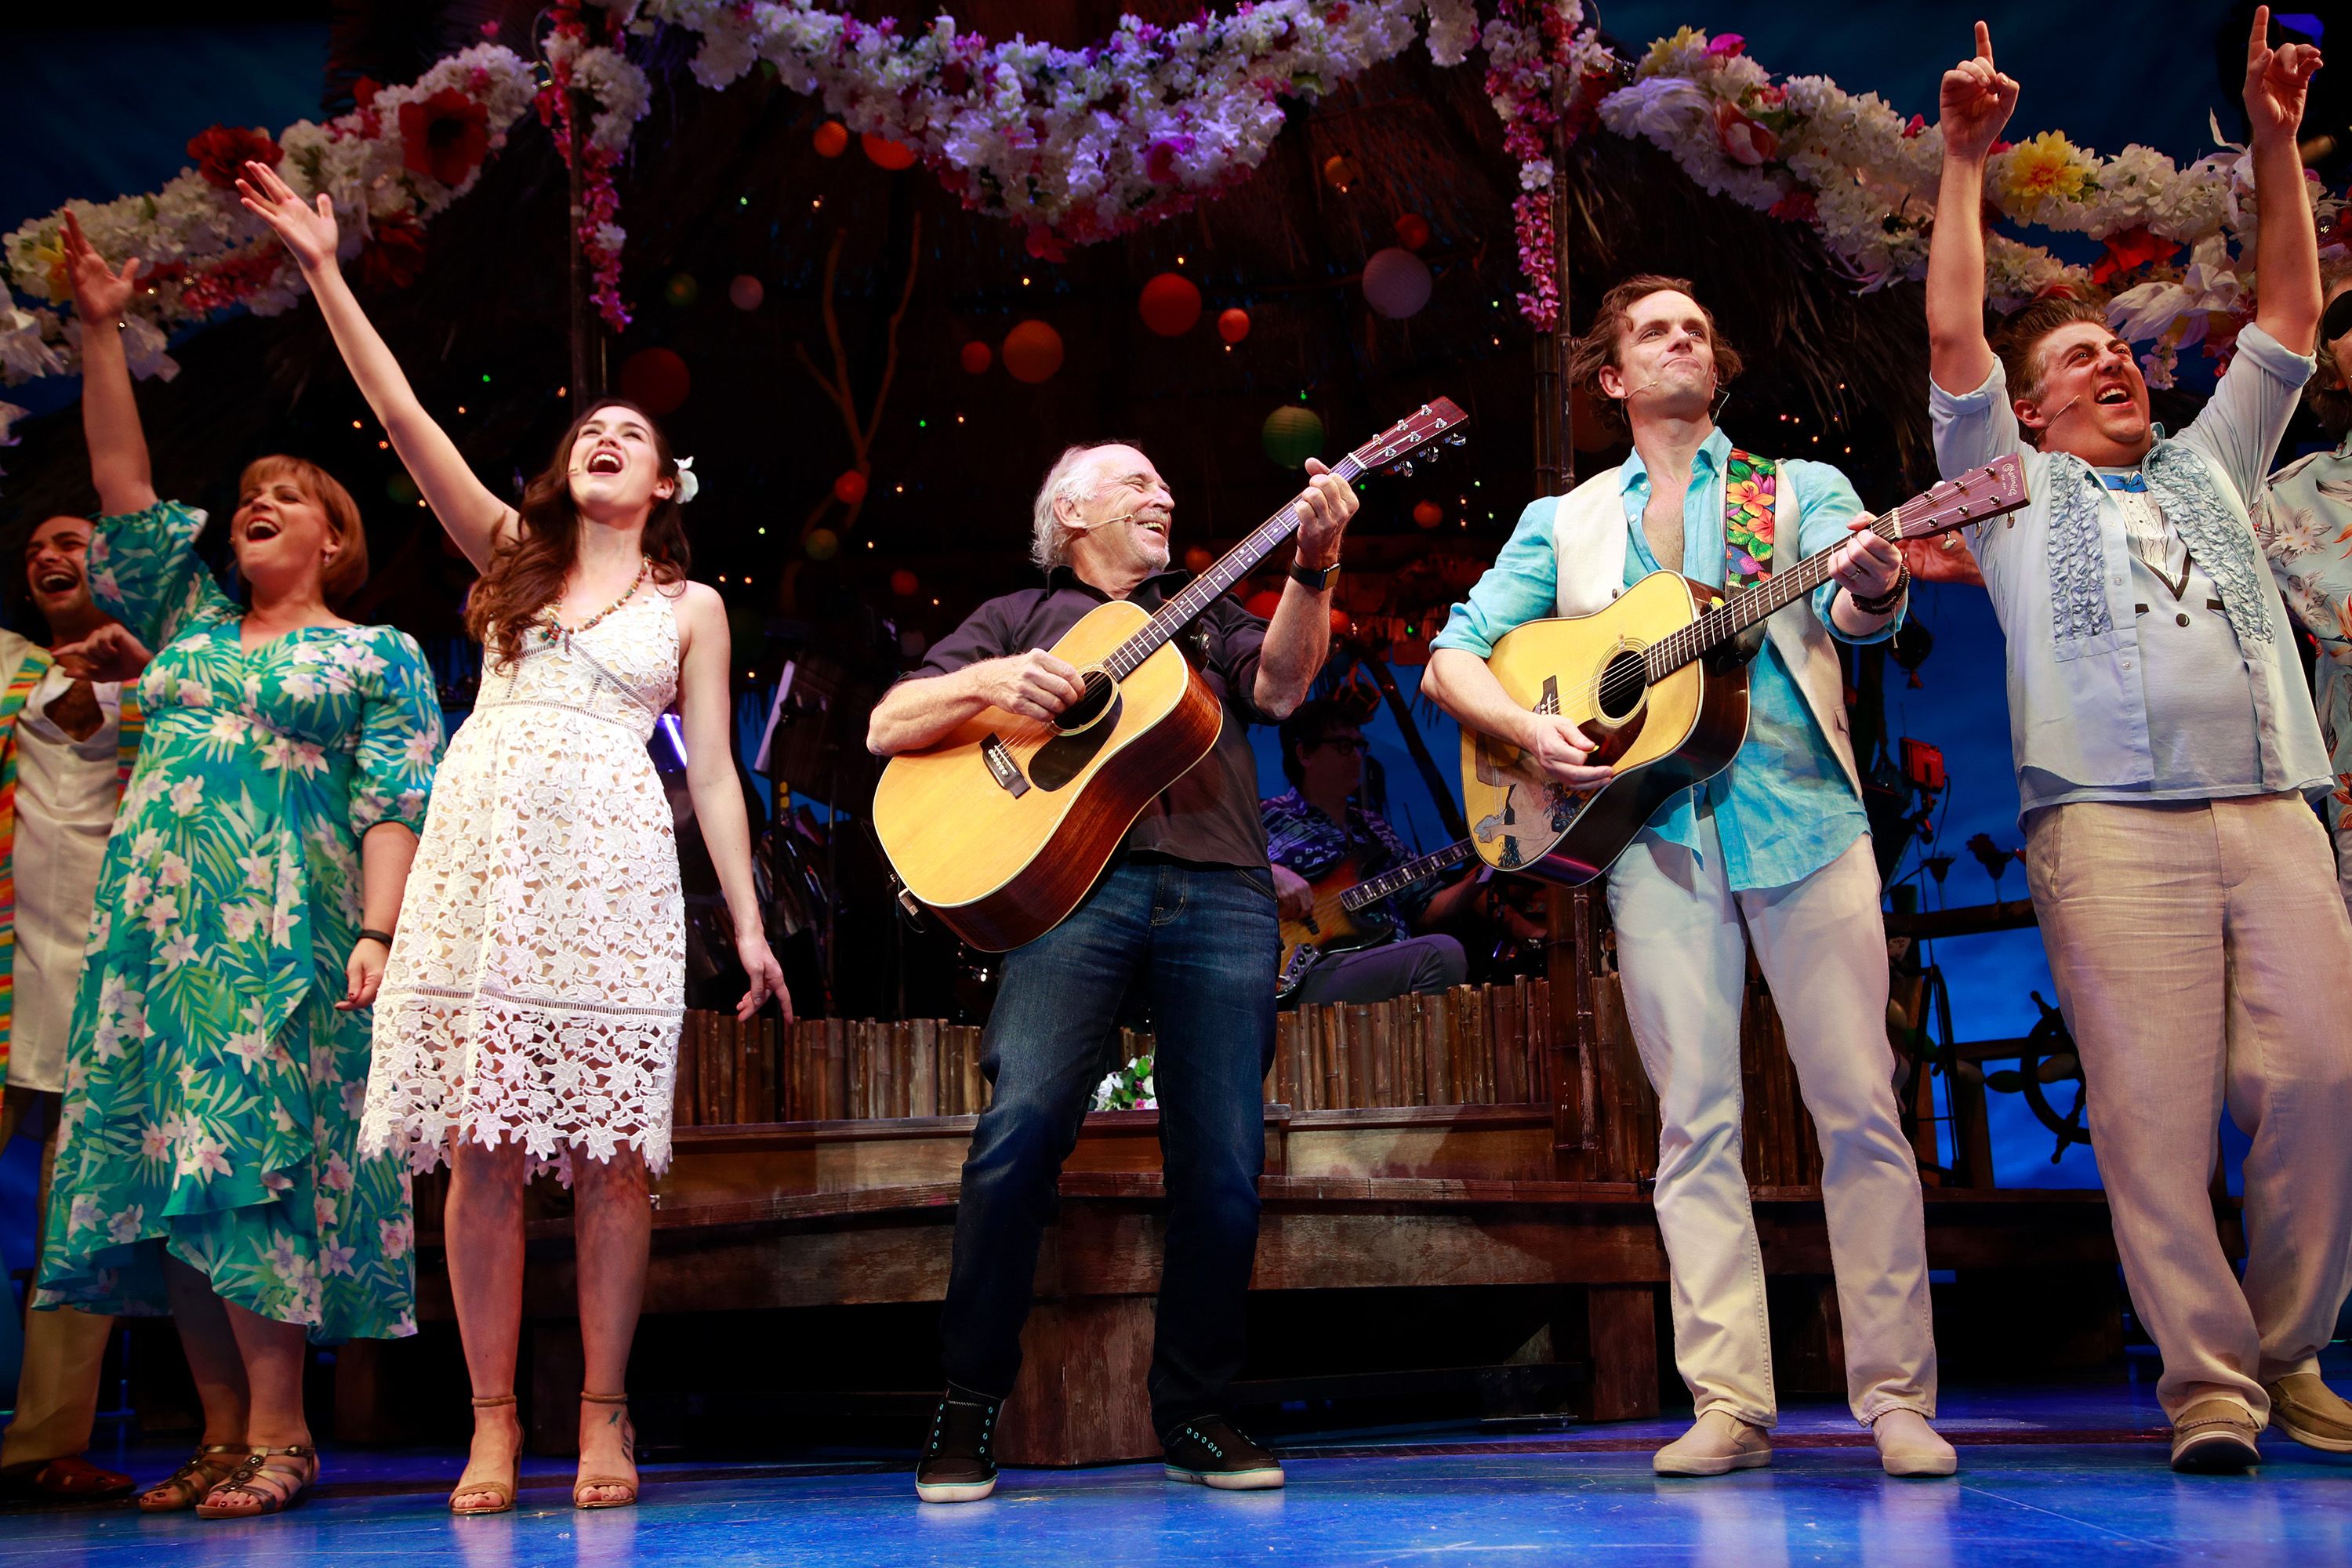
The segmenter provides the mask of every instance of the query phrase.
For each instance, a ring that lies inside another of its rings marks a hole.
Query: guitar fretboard
[[[1405,862],[1348,889],[1340,898],[1341,908],[1351,914],[1418,882],[1469,859],[1475,851],[1472,840],[1465,838],[1418,858]]]
[[[1733,593],[1685,626],[1651,646],[1643,654],[1648,679],[1655,681],[1759,623],[1780,609],[1814,591],[1831,579],[1835,548],[1811,556],[1785,573],[1770,574],[1751,588]],[[1903,509],[1874,517],[1864,530],[1894,543],[1904,538]]]

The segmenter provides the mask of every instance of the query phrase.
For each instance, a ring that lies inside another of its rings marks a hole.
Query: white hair
[[[1080,531],[1062,523],[1056,514],[1057,502],[1066,500],[1075,504],[1091,498],[1100,488],[1088,472],[1088,459],[1099,450],[1129,445],[1116,440],[1067,447],[1049,469],[1034,501],[1031,559],[1042,570],[1067,563],[1071,539]]]

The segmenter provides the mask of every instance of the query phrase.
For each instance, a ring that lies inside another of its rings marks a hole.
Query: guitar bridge
[[[1030,782],[1000,737],[992,732],[981,743],[981,757],[998,784],[1016,799],[1031,788]]]

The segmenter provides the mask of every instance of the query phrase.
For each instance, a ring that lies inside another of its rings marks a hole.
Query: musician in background
[[[1781,1008],[1790,1052],[1823,1152],[1823,1197],[1845,1342],[1850,1403],[1893,1475],[1950,1474],[1954,1451],[1931,1428],[1937,1388],[1919,1177],[1896,1113],[1885,1022],[1889,982],[1876,871],[1848,734],[1842,663],[1833,643],[1888,637],[1905,602],[1906,577],[1893,544],[1857,528],[1863,510],[1846,478],[1826,464],[1756,457],[1736,449],[1713,417],[1740,363],[1683,280],[1643,275],[1609,289],[1570,360],[1571,381],[1632,433],[1633,456],[1565,496],[1538,499],[1435,642],[1422,689],[1465,725],[1525,750],[1551,778],[1578,790],[1605,783],[1610,770],[1589,761],[1594,742],[1566,718],[1519,710],[1484,661],[1502,635],[1538,616],[1593,615],[1648,572],[1666,570],[1737,592],[1824,550],[1838,552],[1831,582],[1775,615],[1751,667],[1748,737],[1728,769],[1663,806],[1610,870],[1608,888],[1628,1018],[1663,1115],[1654,1205],[1669,1258],[1676,1357],[1697,1415],[1689,1433],[1654,1456],[1660,1474],[1712,1475],[1769,1464],[1776,1414],[1762,1264],[1741,1157],[1740,1022],[1750,946]]]
[[[1002,985],[984,1033],[982,1068],[995,1088],[964,1165],[940,1337],[948,1386],[918,1466],[917,1493],[929,1502],[977,1501],[994,1489],[993,1426],[1021,1364],[1020,1339],[1060,1168],[1075,1143],[1123,997],[1137,990],[1151,1006],[1169,1204],[1150,1394],[1171,1478],[1230,1490],[1280,1487],[1284,1475],[1275,1457],[1234,1428],[1223,1414],[1228,1385],[1243,1365],[1245,1294],[1254,1264],[1264,1151],[1262,1080],[1272,1058],[1278,929],[1247,723],[1280,721],[1302,701],[1328,651],[1330,584],[1356,498],[1347,483],[1310,460],[1291,578],[1269,623],[1221,596],[1176,641],[1223,702],[1223,729],[1213,749],[1139,818],[1087,899],[1059,926],[1005,955]],[[1184,587],[1188,574],[1169,570],[1173,495],[1148,457],[1129,445],[1069,447],[1049,470],[1034,505],[1032,554],[1046,584],[984,603],[875,707],[867,743],[881,757],[928,747],[989,707],[1046,721],[1081,697],[1080,671],[1046,650],[1090,611],[1114,598],[1153,611]]]
[[[1293,790],[1260,803],[1282,919],[1303,921],[1313,914],[1315,882],[1347,866],[1349,884],[1368,879],[1412,857],[1385,820],[1358,803],[1367,746],[1359,725],[1328,698],[1304,702],[1279,728],[1284,770]],[[1390,935],[1372,947],[1326,954],[1312,966],[1294,994],[1301,1005],[1380,1001],[1408,993],[1440,993],[1466,980],[1467,962],[1460,942],[1437,931],[1468,910],[1476,897],[1477,878],[1464,874],[1439,890],[1435,875],[1354,914],[1356,923],[1384,926]]]

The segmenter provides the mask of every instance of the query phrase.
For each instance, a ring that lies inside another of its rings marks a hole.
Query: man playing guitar
[[[1346,481],[1310,460],[1292,574],[1270,623],[1220,597],[1183,637],[1193,664],[1223,700],[1224,725],[1213,751],[1136,822],[1108,869],[1069,918],[1007,955],[982,1048],[995,1099],[980,1119],[963,1174],[941,1331],[948,1386],[918,1468],[918,1494],[929,1502],[977,1501],[994,1489],[993,1424],[1021,1364],[1020,1337],[1061,1165],[1074,1145],[1123,997],[1137,991],[1151,1007],[1170,1205],[1150,1398],[1172,1478],[1232,1490],[1281,1486],[1275,1457],[1233,1428],[1223,1414],[1227,1386],[1243,1363],[1244,1296],[1254,1263],[1264,1151],[1262,1082],[1272,1058],[1278,926],[1246,724],[1280,721],[1300,703],[1328,654],[1330,583],[1357,498]],[[1045,650],[1097,605],[1122,598],[1153,610],[1185,584],[1169,566],[1173,496],[1148,457],[1129,445],[1070,447],[1049,471],[1034,503],[1033,552],[1046,584],[986,602],[883,698],[871,717],[868,749],[884,757],[928,747],[990,707],[1043,721],[1080,698],[1080,670]]]
[[[1846,1346],[1850,1401],[1893,1474],[1949,1474],[1954,1452],[1930,1427],[1937,1386],[1919,1182],[1893,1096],[1881,892],[1847,732],[1842,666],[1831,637],[1864,642],[1889,635],[1907,587],[1900,554],[1884,539],[1848,530],[1864,519],[1851,484],[1829,465],[1755,458],[1735,449],[1713,418],[1739,362],[1683,280],[1644,275],[1609,289],[1570,361],[1570,380],[1631,429],[1633,456],[1565,496],[1539,498],[1434,644],[1422,690],[1466,726],[1526,750],[1551,778],[1584,790],[1610,776],[1588,760],[1595,742],[1568,720],[1516,706],[1484,661],[1500,637],[1536,617],[1591,615],[1647,573],[1664,568],[1736,593],[1766,574],[1780,541],[1786,563],[1834,546],[1843,552],[1828,584],[1774,616],[1750,675],[1748,736],[1730,767],[1660,810],[1614,864],[1608,889],[1628,1015],[1663,1116],[1654,1207],[1669,1257],[1677,1361],[1697,1410],[1694,1426],[1654,1460],[1661,1474],[1711,1475],[1769,1464],[1775,1412],[1761,1258],[1741,1161],[1740,1014],[1750,944],[1790,1022],[1789,1047],[1824,1152],[1823,1193]]]

